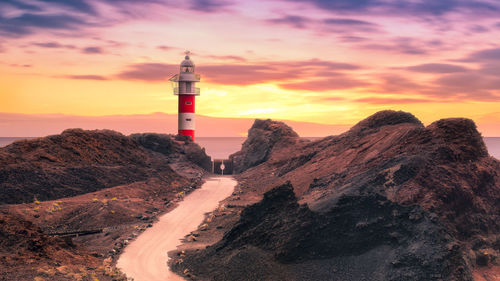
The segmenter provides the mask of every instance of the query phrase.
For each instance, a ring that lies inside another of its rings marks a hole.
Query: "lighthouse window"
[[[192,121],[191,118],[186,118],[186,121]]]
[[[192,105],[192,102],[188,101],[184,104],[188,105]]]

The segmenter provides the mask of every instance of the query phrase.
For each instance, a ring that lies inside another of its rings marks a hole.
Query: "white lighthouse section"
[[[195,96],[200,95],[200,89],[196,87],[196,82],[200,82],[200,75],[194,73],[195,66],[189,56],[189,52],[186,52],[185,60],[182,61],[180,65],[180,73],[172,77],[170,81],[174,82],[174,95],[178,95],[178,134],[180,135],[189,136],[194,142],[195,136]]]
[[[178,120],[178,126],[179,130],[195,130],[195,113],[179,113]]]

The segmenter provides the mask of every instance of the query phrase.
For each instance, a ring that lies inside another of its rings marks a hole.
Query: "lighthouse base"
[[[181,135],[185,136],[189,136],[194,143],[195,137],[195,130],[178,130],[178,134]]]

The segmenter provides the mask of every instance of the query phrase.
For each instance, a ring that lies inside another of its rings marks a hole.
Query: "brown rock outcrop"
[[[163,175],[167,178],[175,174],[176,163],[183,163],[183,173],[201,176],[204,168],[210,168],[207,164],[210,159],[198,145],[191,142],[176,141],[174,136],[169,135],[147,134],[133,135],[128,137],[116,132],[107,130],[99,130],[89,131],[78,129],[69,129],[60,134],[37,139],[17,141],[12,144],[0,149],[0,204],[9,204],[33,202],[35,198],[39,200],[47,200],[78,195],[95,191],[110,187],[132,183]]]
[[[383,280],[473,280],[473,273],[481,266],[494,264],[500,257],[500,162],[490,156],[474,123],[467,119],[442,119],[425,127],[411,113],[384,111],[367,118],[342,135],[328,137],[315,141],[277,141],[262,163],[254,165],[239,175],[240,188],[253,197],[263,194],[263,200],[244,209],[239,219],[216,245],[195,253],[187,252],[183,265],[201,279],[234,280]],[[245,159],[248,150],[242,150],[238,155]]]
[[[274,147],[280,142],[285,142],[290,138],[297,138],[298,134],[291,128],[284,123],[283,122],[273,121],[269,119],[265,120],[256,119],[253,125],[248,132],[248,138],[242,145],[242,150],[229,156],[233,163],[233,172],[240,173],[267,160]]]

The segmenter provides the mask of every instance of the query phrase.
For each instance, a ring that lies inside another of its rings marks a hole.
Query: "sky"
[[[492,0],[258,0],[253,1],[233,0],[0,0],[0,113],[33,115],[56,114],[76,116],[139,115],[157,113],[175,114],[177,110],[177,97],[173,95],[168,79],[178,72],[186,50],[192,51],[191,57],[201,78],[201,94],[196,100],[197,113],[210,117],[231,118],[270,118],[344,126],[353,124],[380,110],[391,109],[411,112],[426,124],[442,118],[455,117],[473,118],[485,136],[500,136],[500,1]]]

